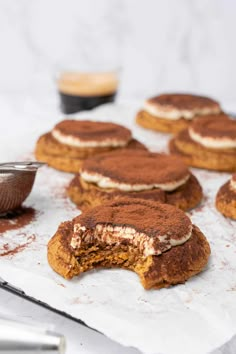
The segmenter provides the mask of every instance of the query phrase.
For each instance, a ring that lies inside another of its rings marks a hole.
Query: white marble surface
[[[74,68],[78,70],[86,68],[91,69],[98,67],[121,67],[121,96],[144,97],[157,92],[175,90],[199,92],[231,100],[236,99],[235,82],[236,43],[234,38],[236,27],[235,17],[236,5],[235,0],[165,0],[51,0],[32,1],[27,0],[0,0],[0,44],[1,48],[0,71],[0,91],[31,91],[37,87],[47,92],[53,89],[53,81],[59,69]]]

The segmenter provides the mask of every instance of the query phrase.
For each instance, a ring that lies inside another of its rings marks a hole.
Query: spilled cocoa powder
[[[16,246],[12,248],[11,249],[8,243],[6,243],[1,247],[0,248],[0,257],[7,256],[13,256],[21,252],[27,248],[30,244],[36,240],[36,236],[33,234],[27,237],[27,241],[24,243]],[[22,234],[20,235],[26,236],[26,234]]]
[[[68,198],[66,193],[67,187],[67,185],[63,185],[61,186],[54,186],[52,190],[51,191],[52,196],[58,199],[67,200]]]
[[[34,208],[30,207],[21,207],[16,210],[8,213],[2,216],[0,216],[0,235],[7,231],[19,229],[29,224],[34,220],[36,216],[36,212]]]

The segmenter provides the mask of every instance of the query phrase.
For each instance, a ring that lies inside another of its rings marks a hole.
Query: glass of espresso
[[[115,99],[118,87],[118,74],[116,71],[102,72],[77,72],[63,71],[59,76],[57,83],[59,93],[60,97],[60,104],[62,112],[67,114],[74,113],[85,110],[89,110],[94,108],[102,104],[113,102]]]

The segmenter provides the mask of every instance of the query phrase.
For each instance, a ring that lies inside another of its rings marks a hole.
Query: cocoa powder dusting
[[[202,117],[197,119],[192,123],[191,128],[196,134],[198,134],[203,137],[220,138],[224,138],[235,139],[236,135],[236,121],[232,120],[228,115],[221,113],[223,114],[213,115],[209,115],[205,117]]]
[[[114,181],[122,183],[135,184],[150,184],[175,182],[183,179],[190,174],[187,167],[180,158],[172,155],[153,153],[143,150],[127,150],[123,149],[122,151],[118,151],[101,154],[97,156],[86,159],[83,164],[81,170],[83,172],[87,172],[93,174],[100,174],[103,176],[111,178]]]
[[[153,244],[155,247],[155,242],[158,241],[158,247],[160,243],[157,235],[164,235],[165,240],[171,239],[178,240],[189,233],[191,222],[184,212],[170,205],[160,203],[148,200],[129,198],[122,197],[116,201],[90,209],[78,216],[74,218],[73,223],[82,225],[88,230],[94,230],[97,224],[106,225],[131,227],[138,232],[144,233],[153,239]]]
[[[36,240],[36,236],[34,234],[27,237],[27,241],[24,243],[16,246],[12,248],[11,249],[8,243],[7,243],[0,247],[0,257],[7,256],[13,256],[21,252],[27,248],[30,244]]]
[[[131,131],[123,126],[114,123],[108,122],[98,122],[86,120],[65,120],[58,123],[54,128],[62,134],[72,136],[78,138],[82,141],[102,141],[106,139],[114,139],[123,140],[128,142],[131,138]]]
[[[218,102],[212,99],[207,97],[190,94],[163,94],[158,96],[150,98],[148,102],[154,105],[156,104],[159,106],[164,106],[162,107],[173,109],[171,108],[184,109],[193,110],[197,108],[200,109],[208,108],[212,109],[216,109],[218,108],[220,112],[220,107]]]
[[[56,185],[55,185],[51,191],[52,196],[58,199],[61,199],[66,200],[68,198],[66,193],[67,187],[67,185],[62,185],[64,186],[58,185],[60,186]]]
[[[22,207],[14,211],[8,213],[4,215],[0,216],[0,235],[7,231],[19,229],[27,225],[33,221],[35,219],[36,213],[35,209],[30,207]]]

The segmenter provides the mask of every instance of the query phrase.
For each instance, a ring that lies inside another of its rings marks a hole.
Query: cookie
[[[169,133],[177,133],[184,129],[186,129],[189,125],[196,117],[209,115],[210,114],[217,114],[221,112],[221,109],[219,103],[209,98],[201,96],[186,94],[162,94],[162,95],[151,98],[145,101],[143,110],[137,113],[136,122],[142,127],[158,131]]]
[[[128,150],[118,151],[107,154],[102,154],[96,157],[90,158],[84,161],[79,174],[74,177],[69,186],[67,192],[70,199],[82,209],[102,204],[107,201],[114,200],[122,196],[147,199],[169,203],[184,210],[190,209],[199,204],[202,198],[202,189],[196,177],[192,175],[182,160],[174,156],[149,152],[140,150],[133,150]]]
[[[218,210],[220,212],[225,216],[230,218],[236,220],[236,174],[234,174],[229,181],[222,186],[221,187],[218,192],[216,198],[216,207]]]
[[[144,145],[133,139],[130,130],[118,124],[102,122],[70,120],[64,120],[56,125],[52,131],[41,136],[37,142],[35,152],[37,160],[45,162],[50,166],[62,171],[78,173],[82,163],[86,158],[106,152],[124,148],[141,149],[145,149]]]
[[[191,277],[202,271],[206,265],[210,254],[210,247],[205,237],[199,229],[191,223],[190,219],[180,210],[170,205],[139,199],[121,198],[114,202],[90,209],[72,220],[62,223],[48,245],[48,262],[53,269],[66,279],[70,279],[92,269],[99,268],[119,268],[128,269],[137,273],[144,288],[146,289],[166,287],[187,281]]]
[[[226,115],[222,114],[217,116],[213,115],[203,118],[196,119],[189,128],[179,133],[170,141],[169,146],[170,152],[182,157],[186,164],[190,166],[212,170],[232,172],[236,171],[236,121],[231,119]]]

